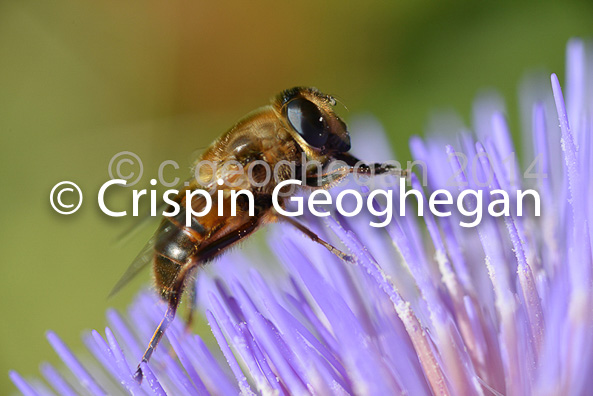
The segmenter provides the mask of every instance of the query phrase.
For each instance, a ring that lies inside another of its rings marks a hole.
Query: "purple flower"
[[[592,255],[592,194],[593,66],[582,41],[574,40],[568,44],[566,81],[564,95],[555,74],[551,76],[551,90],[535,83],[524,90],[525,127],[522,136],[527,147],[522,167],[518,162],[500,100],[484,98],[476,102],[472,130],[439,121],[426,139],[413,138],[410,143],[414,159],[426,163],[427,177],[424,189],[424,216],[395,216],[386,228],[370,228],[371,215],[302,218],[316,233],[357,257],[356,266],[341,261],[285,224],[270,227],[268,246],[273,253],[261,253],[253,243],[226,255],[200,275],[197,283],[200,303],[218,345],[207,345],[199,335],[185,333],[182,321],[177,318],[144,371],[146,379],[140,387],[132,378],[132,372],[166,307],[150,291],[142,292],[124,316],[113,310],[106,313],[109,325],[104,336],[94,331],[83,338],[94,359],[74,356],[54,332],[46,337],[69,370],[58,370],[46,363],[40,368],[45,381],[58,394],[235,394],[345,394],[380,395],[397,393],[470,395],[507,394],[583,394],[593,386]],[[535,188],[541,196],[542,215],[523,214],[495,218],[485,214],[476,228],[460,228],[460,214],[438,218],[426,210],[428,195],[439,188],[451,191],[504,189],[510,193],[522,188]],[[373,120],[360,120],[350,128],[366,131],[353,137],[359,156],[373,161],[392,159],[384,136]],[[37,380],[26,381],[13,371],[9,377],[25,395],[51,394],[47,385]],[[393,188],[394,210],[399,210],[399,188],[386,177],[376,183]],[[412,178],[413,187],[420,189],[420,180]]]

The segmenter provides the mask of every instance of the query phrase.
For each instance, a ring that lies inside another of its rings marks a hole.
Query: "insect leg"
[[[188,298],[187,317],[185,327],[186,332],[190,332],[194,319],[194,313],[197,308],[197,299],[196,284],[197,280],[192,275],[189,281],[189,284],[187,288],[189,293]]]
[[[407,177],[409,172],[405,169],[402,169],[398,166],[386,163],[378,163],[368,164],[364,163],[349,153],[340,153],[334,158],[345,163],[350,167],[350,173],[368,175],[390,174],[401,177]]]
[[[177,307],[178,304],[171,305],[171,303],[168,307],[164,317],[157,328],[141,360],[141,362],[147,363],[166,330],[174,319]],[[139,363],[136,371],[134,375],[134,379],[139,383],[141,383],[143,376],[142,370]]]
[[[322,239],[316,234],[305,226],[290,217],[282,217],[282,218],[302,232],[313,241],[322,245],[333,254],[342,260],[350,262],[354,262],[354,258],[352,256],[345,253],[335,247]]]
[[[322,187],[326,188],[330,187],[341,180],[349,174],[364,175],[372,176],[375,175],[389,174],[401,177],[407,177],[408,173],[406,169],[401,169],[391,164],[381,163],[366,164],[349,154],[341,154],[335,158],[345,163],[348,166],[341,166],[328,172],[318,175],[311,175],[306,178],[305,184],[310,187]]]
[[[333,185],[337,183],[347,176],[350,173],[352,173],[352,168],[348,167],[340,167],[324,174],[308,176],[305,181],[305,184],[310,187],[321,187],[328,188]]]
[[[161,340],[165,332],[174,319],[180,300],[181,294],[186,277],[188,271],[182,271],[177,278],[170,294],[168,301],[168,307],[163,318],[154,333],[145,352],[142,357],[141,362],[148,363],[154,351]],[[141,383],[143,376],[141,368],[139,364],[133,378],[139,383]]]
[[[188,279],[187,275],[199,265],[209,261],[222,252],[228,247],[237,242],[254,231],[259,224],[259,218],[251,218],[248,222],[236,228],[236,229],[206,246],[201,249],[199,255],[193,258],[193,263],[185,265],[178,275],[169,295],[169,306],[162,321],[161,321],[154,334],[142,358],[141,362],[148,362],[156,347],[174,318],[186,280]],[[140,384],[143,376],[140,363],[134,375],[134,379]]]

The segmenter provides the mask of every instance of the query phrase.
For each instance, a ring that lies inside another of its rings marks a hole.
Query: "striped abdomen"
[[[171,295],[174,285],[183,267],[192,263],[206,234],[206,230],[192,216],[192,227],[185,227],[185,209],[179,215],[171,218],[167,217],[164,218],[156,234],[154,265],[155,284],[162,298],[167,301],[176,296]]]

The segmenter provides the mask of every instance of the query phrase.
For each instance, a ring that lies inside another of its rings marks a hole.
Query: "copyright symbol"
[[[127,181],[126,186],[128,187],[137,184],[142,176],[143,172],[143,164],[139,156],[132,152],[128,151],[123,151],[114,155],[111,159],[108,166],[108,172],[111,179],[122,179]],[[132,169],[138,168],[137,174],[134,170],[129,171],[125,174],[122,174],[122,165],[127,164],[126,168],[132,167]]]
[[[63,215],[68,215],[73,213],[77,211],[80,207],[82,203],[83,199],[83,195],[81,190],[75,183],[68,181],[64,181],[55,185],[52,189],[50,195],[50,202],[54,210]],[[66,204],[62,202],[62,194],[67,191],[70,192],[74,192],[74,189],[69,186],[74,187],[77,191],[79,199],[78,203],[74,209],[69,209],[74,207],[74,204]],[[67,209],[71,210],[62,210],[58,208]],[[53,201],[57,201],[57,204]],[[64,186],[60,188],[60,186]]]

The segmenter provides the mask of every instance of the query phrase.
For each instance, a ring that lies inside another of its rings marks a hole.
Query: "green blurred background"
[[[131,217],[111,219],[99,211],[96,199],[99,187],[108,179],[107,167],[112,155],[125,150],[136,152],[144,161],[145,173],[139,187],[146,187],[162,161],[171,159],[186,167],[197,149],[205,146],[247,112],[266,103],[276,92],[294,85],[311,85],[338,96],[350,109],[341,113],[346,119],[364,111],[375,115],[385,126],[400,158],[407,159],[407,137],[422,132],[432,110],[452,107],[468,119],[473,98],[483,88],[496,87],[507,100],[512,123],[517,124],[517,86],[525,72],[535,68],[564,73],[564,46],[570,37],[592,35],[593,7],[585,2],[515,2],[453,1],[279,2],[263,2],[141,1],[20,0],[0,3],[0,143],[1,151],[0,238],[2,257],[0,277],[0,395],[15,391],[6,374],[11,367],[27,377],[37,376],[39,361],[58,361],[44,338],[44,331],[53,329],[75,350],[82,350],[81,331],[105,326],[104,312],[108,306],[125,307],[139,288],[151,278],[147,270],[112,301],[105,297],[152,231],[150,226],[118,246],[114,241],[135,221]],[[81,187],[86,199],[78,213],[65,217],[53,212],[48,199],[51,188],[61,180],[71,180]],[[115,197],[121,210],[131,193]],[[184,167],[174,175],[184,177],[190,170]]]

